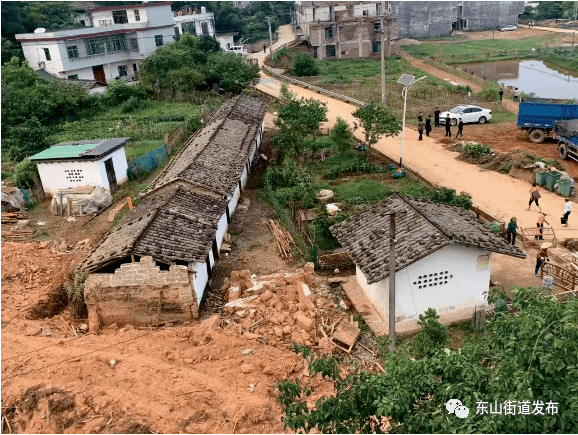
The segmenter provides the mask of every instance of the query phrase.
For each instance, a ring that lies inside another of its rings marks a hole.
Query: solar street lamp
[[[403,147],[404,143],[405,121],[406,111],[407,95],[409,88],[419,81],[426,78],[428,76],[424,76],[416,80],[414,76],[406,74],[402,74],[402,76],[398,79],[397,83],[402,85],[405,87],[402,91],[402,95],[404,98],[404,106],[403,113],[402,132],[401,141],[400,160],[399,167],[402,168]]]

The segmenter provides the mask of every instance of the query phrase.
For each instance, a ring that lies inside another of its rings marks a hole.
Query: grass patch
[[[388,197],[392,193],[388,186],[379,181],[366,179],[360,181],[348,182],[340,184],[334,188],[335,194],[338,199],[344,201],[354,201],[358,199],[364,202],[373,202]]]
[[[144,155],[150,151],[154,150],[158,148],[163,144],[163,140],[144,140],[140,141],[128,141],[125,150],[127,161],[131,161],[136,159]]]
[[[558,43],[559,35],[546,35],[539,37],[530,37],[517,40],[503,39],[494,39],[470,41],[458,42],[454,44],[436,44],[428,42],[417,45],[408,45],[403,49],[413,56],[419,58],[434,57],[450,57],[454,55],[469,55],[473,58],[490,57],[494,57],[495,52],[502,51],[527,50],[534,48],[546,47]]]
[[[501,110],[497,111],[492,110],[492,118],[490,122],[492,123],[496,123],[509,122],[513,123],[517,122],[517,115],[511,112],[505,110]]]

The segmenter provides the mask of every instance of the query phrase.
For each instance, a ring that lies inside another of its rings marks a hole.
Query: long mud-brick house
[[[258,99],[241,94],[225,104],[213,114],[205,127],[195,133],[142,194],[140,204],[124,216],[119,224],[109,232],[82,263],[80,268],[90,274],[85,285],[85,298],[89,311],[91,329],[114,323],[140,325],[191,320],[197,316],[198,308],[220,253],[222,243],[260,145],[264,130],[264,118],[268,104]]]

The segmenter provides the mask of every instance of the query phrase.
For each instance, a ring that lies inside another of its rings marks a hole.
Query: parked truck
[[[562,121],[556,123],[554,131],[554,137],[558,142],[558,148],[559,156],[563,159],[572,159],[578,162],[578,119],[572,119],[574,120]]]
[[[517,123],[519,127],[529,133],[529,140],[534,143],[542,143],[546,137],[553,137],[553,132],[556,121],[560,121],[578,118],[578,104],[565,104],[559,100],[555,100],[532,98],[520,103]]]

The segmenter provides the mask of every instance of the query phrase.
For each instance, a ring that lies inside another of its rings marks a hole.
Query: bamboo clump
[[[291,246],[293,245],[297,251],[301,252],[295,243],[290,233],[284,228],[275,222],[274,220],[270,219],[267,224],[272,233],[276,240],[278,248],[282,257],[287,258],[292,255],[292,251]]]

